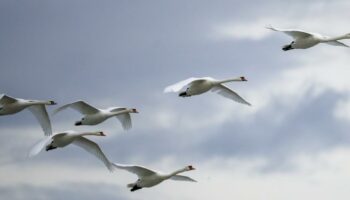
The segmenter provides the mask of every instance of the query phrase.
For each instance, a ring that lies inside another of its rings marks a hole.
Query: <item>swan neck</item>
[[[188,171],[185,169],[181,169],[177,170],[167,175],[166,174],[166,178],[171,178],[171,177],[183,172]]]
[[[79,136],[87,136],[91,135],[96,136],[101,136],[101,133],[99,132],[84,132],[76,134]]]
[[[229,79],[226,79],[219,81],[216,82],[219,84],[230,82],[237,81],[242,81],[241,78],[233,78]]]
[[[335,37],[327,38],[322,40],[323,42],[327,42],[339,40],[346,39],[350,39],[350,38],[349,34],[344,34],[346,35],[343,35]]]
[[[52,101],[30,101],[26,103],[29,105],[52,105],[53,104]]]
[[[112,116],[120,115],[121,114],[130,112],[131,111],[127,109],[125,110],[112,112]]]

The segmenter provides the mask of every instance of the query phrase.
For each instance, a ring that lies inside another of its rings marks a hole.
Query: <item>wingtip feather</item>
[[[163,91],[163,93],[169,93],[174,91],[170,88],[170,87],[166,87]]]

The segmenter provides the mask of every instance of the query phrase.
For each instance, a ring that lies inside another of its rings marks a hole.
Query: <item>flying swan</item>
[[[62,148],[72,143],[82,148],[95,156],[104,163],[105,166],[111,171],[114,169],[113,166],[96,143],[84,137],[89,135],[96,136],[105,136],[104,132],[99,131],[95,132],[83,132],[67,131],[63,131],[65,132],[56,133],[41,140],[30,150],[29,157],[35,156],[39,153],[45,148],[46,152],[58,148]]]
[[[210,90],[210,91],[215,92],[220,95],[235,101],[242,104],[251,105],[251,104],[238,95],[238,94],[222,84],[224,83],[238,81],[247,81],[246,77],[241,77],[229,79],[221,80],[217,80],[213,78],[209,77],[195,78],[197,77],[192,77],[187,79],[166,87],[164,91],[165,93],[172,92],[179,92],[179,96],[182,97],[189,97],[194,95],[198,95],[206,92]],[[183,88],[187,85],[187,89],[184,91],[180,92]]]
[[[336,37],[332,37],[326,36],[316,33],[310,33],[305,31],[294,29],[283,29],[275,28],[271,26],[269,26],[265,28],[275,31],[282,32],[290,36],[295,40],[291,42],[291,44],[283,46],[282,50],[286,51],[294,49],[304,49],[312,47],[320,43],[325,43],[331,45],[337,46],[350,47],[349,46],[337,40],[350,39],[350,33]]]
[[[138,176],[138,180],[136,182],[128,184],[127,185],[128,188],[132,188],[129,190],[133,192],[133,191],[141,189],[145,187],[152,187],[168,179],[180,181],[185,181],[196,182],[195,180],[191,178],[186,176],[178,175],[180,173],[188,171],[195,170],[191,165],[185,167],[168,174],[160,172],[155,171],[142,166],[132,165],[124,165],[120,164],[112,163],[113,166],[120,169],[126,170],[137,175]]]
[[[60,107],[53,112],[53,114],[55,114],[69,107],[76,110],[85,116],[80,120],[75,123],[76,126],[83,125],[95,125],[101,123],[109,118],[113,117],[115,116],[121,123],[124,130],[129,130],[132,126],[131,118],[129,113],[137,113],[139,112],[135,109],[131,109],[119,107],[113,107],[106,109],[98,109],[90,105],[83,101],[77,101]]]
[[[53,101],[28,100],[10,97],[10,96],[3,94],[0,98],[0,115],[8,115],[17,113],[27,108],[28,108],[36,118],[40,124],[42,129],[43,130],[45,135],[48,136],[52,134],[52,130],[50,121],[45,105],[53,105],[57,104]]]

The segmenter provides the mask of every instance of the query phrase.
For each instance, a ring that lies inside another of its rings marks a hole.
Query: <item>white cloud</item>
[[[350,3],[346,1],[338,1],[330,3],[322,2],[313,2],[310,4],[303,2],[300,4],[293,4],[293,9],[298,9],[300,12],[295,12],[289,9],[282,11],[267,13],[263,16],[258,16],[254,15],[247,18],[234,19],[227,22],[221,22],[212,26],[211,38],[224,40],[235,39],[237,40],[242,39],[261,40],[272,34],[276,34],[276,37],[283,37],[278,35],[270,30],[265,29],[266,26],[271,25],[281,28],[290,28],[299,29],[311,32],[317,32],[325,35],[334,36],[350,32],[347,26],[343,26],[346,24],[346,20],[350,17],[348,10]],[[275,9],[281,9],[281,6],[276,5]],[[325,13],[325,9],[330,11],[329,13]],[[331,15],[332,12],[336,12],[337,14]],[[282,35],[285,37],[291,39],[286,35]]]
[[[218,39],[246,39],[259,40],[264,38],[269,34],[267,29],[263,27],[267,25],[262,21],[260,21],[252,24],[244,24],[237,22],[224,24],[215,26],[214,28],[214,32],[212,37]]]
[[[199,181],[196,183],[167,181],[153,188],[146,188],[131,194],[125,185],[136,180],[136,176],[127,172],[118,170],[111,175],[107,170],[99,168],[92,168],[87,166],[75,167],[64,164],[36,163],[21,165],[13,165],[1,166],[0,170],[1,186],[13,186],[26,184],[38,187],[59,187],[67,183],[77,183],[77,190],[79,187],[79,183],[104,184],[113,185],[123,191],[123,195],[136,199],[151,199],[160,200],[165,198],[170,199],[199,199],[203,200],[216,198],[229,199],[246,199],[250,200],[257,199],[279,200],[310,199],[329,200],[334,194],[338,194],[337,199],[342,200],[346,200],[350,193],[345,187],[350,177],[350,173],[348,169],[350,165],[350,160],[347,158],[350,153],[350,149],[346,148],[337,148],[325,153],[314,155],[300,155],[295,157],[292,161],[298,169],[291,171],[260,173],[258,169],[264,164],[264,160],[244,160],[222,157],[216,158],[199,163],[193,163],[198,170],[185,173]],[[162,170],[166,172],[182,167],[182,164],[172,158],[165,158],[155,163],[148,163],[147,165],[153,168]]]

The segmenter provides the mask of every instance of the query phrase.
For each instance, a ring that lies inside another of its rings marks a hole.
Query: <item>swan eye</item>
[[[82,121],[86,120],[84,119],[86,118],[82,118]]]

